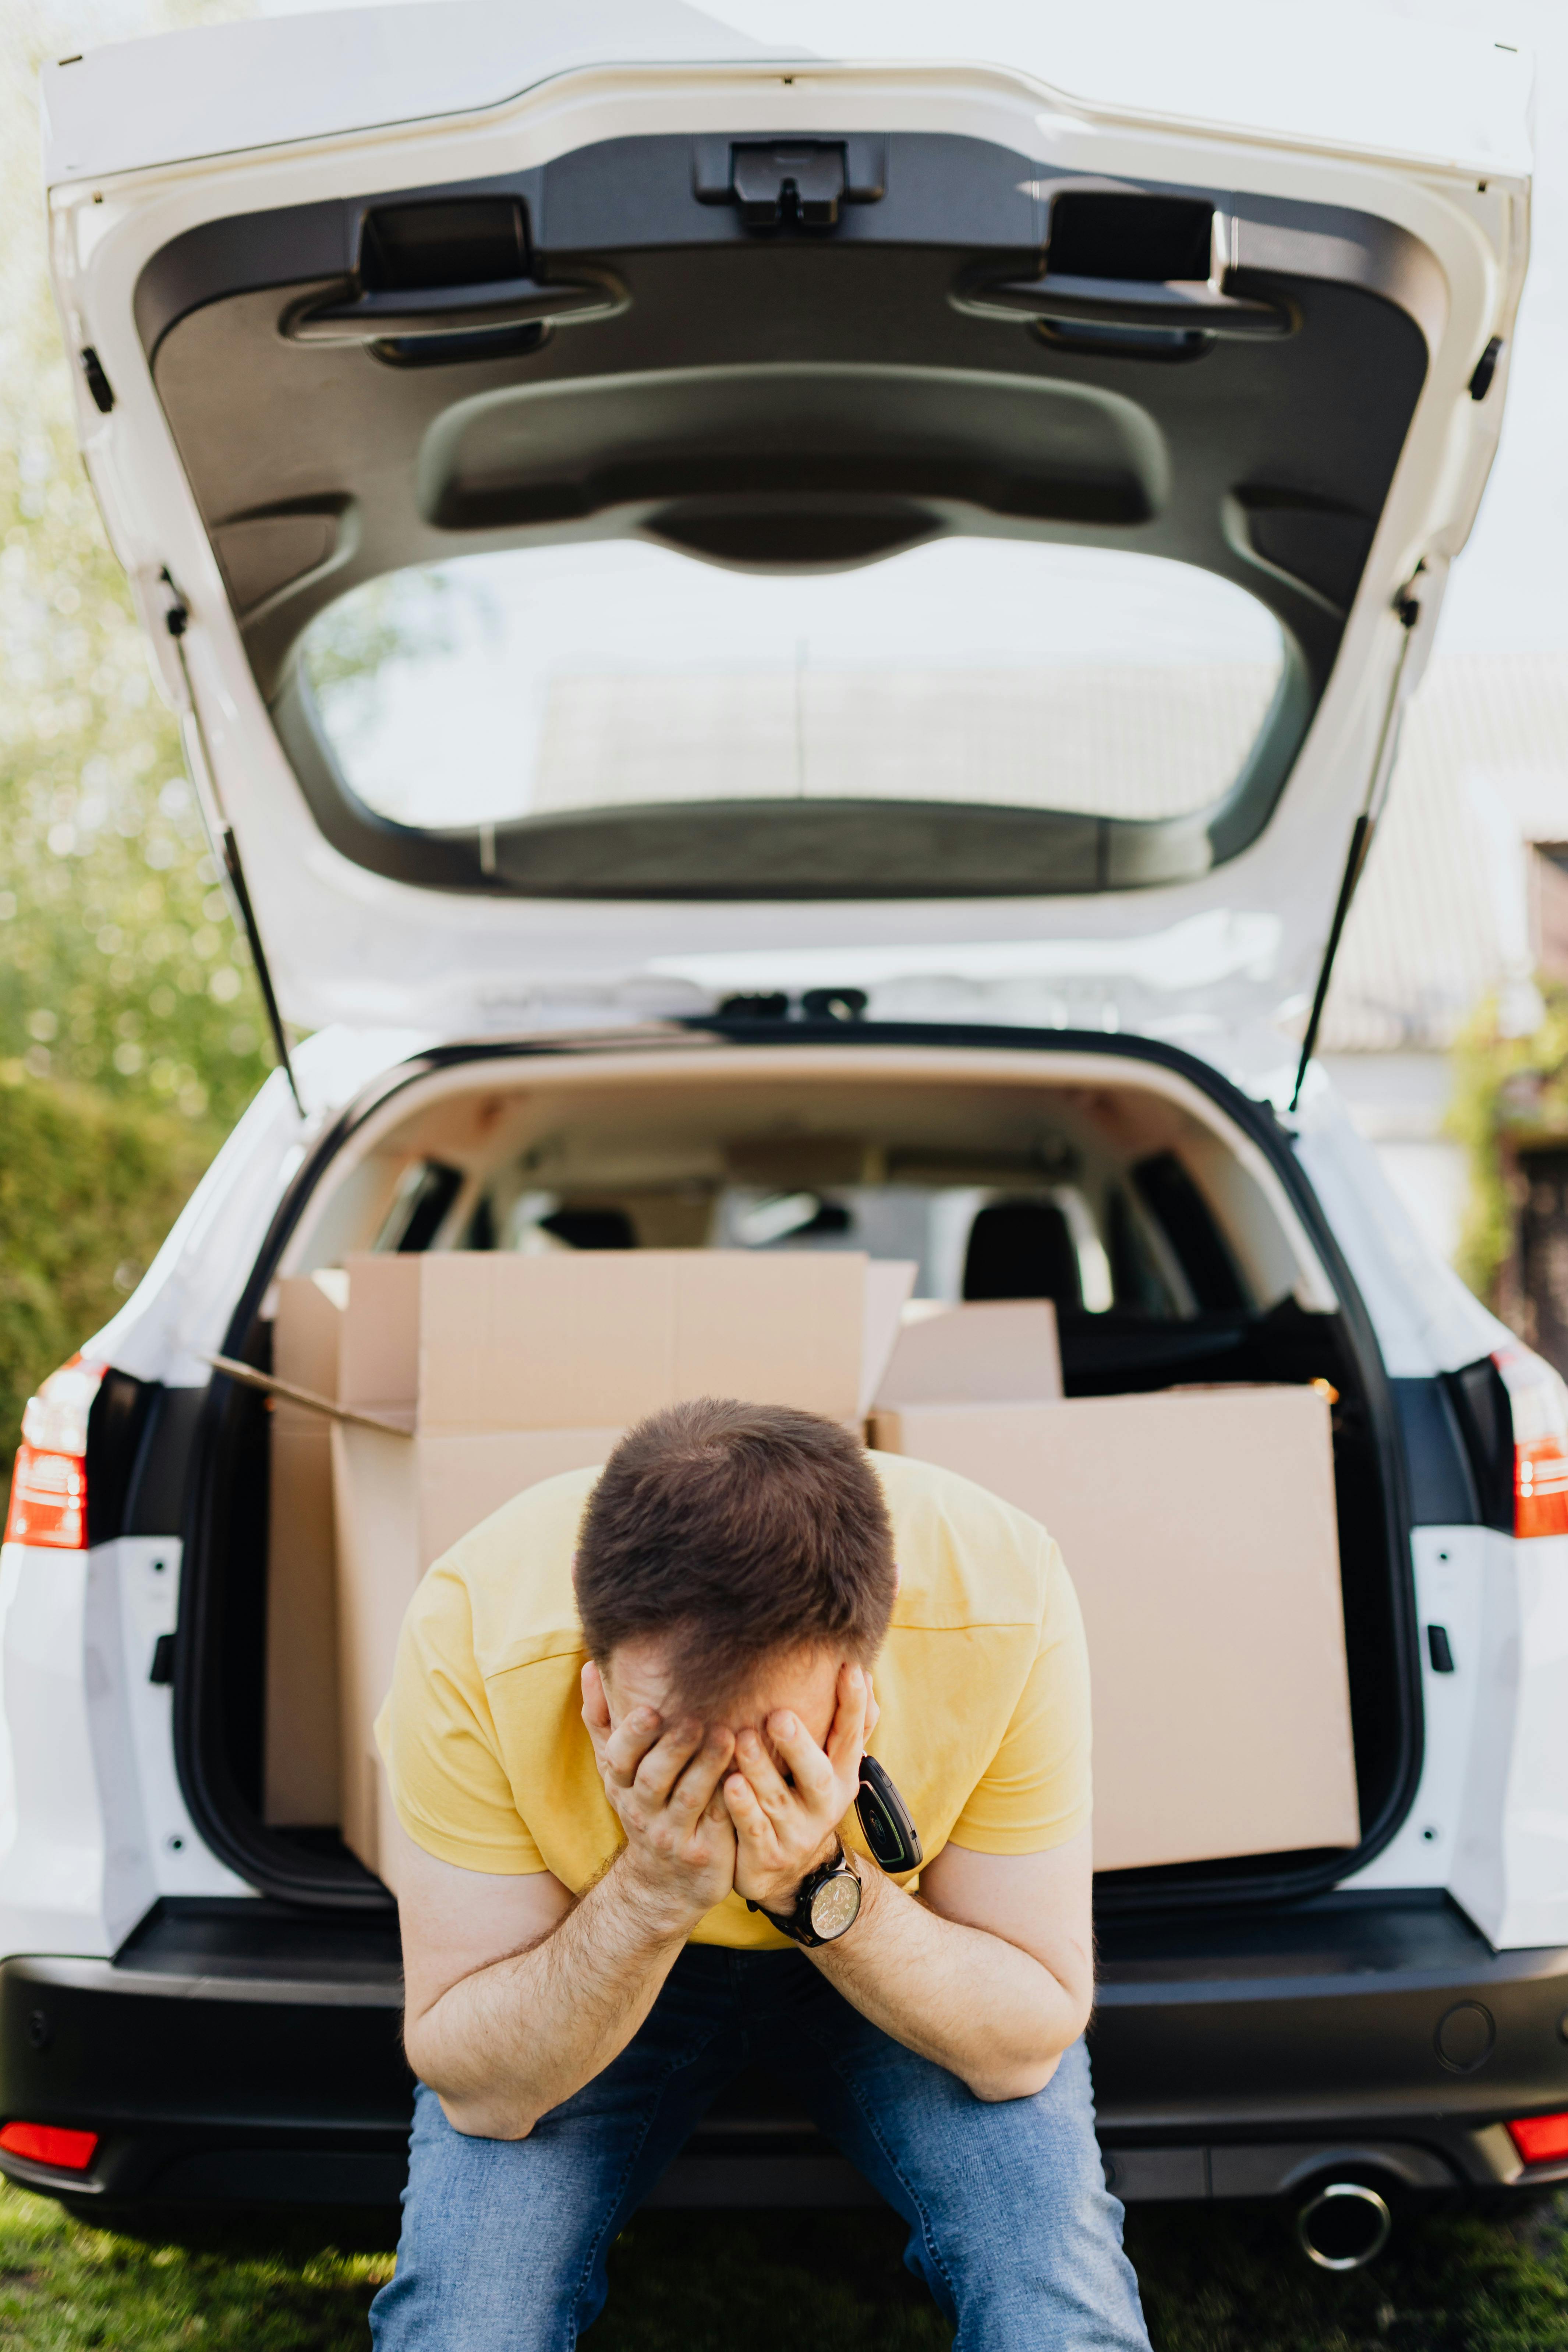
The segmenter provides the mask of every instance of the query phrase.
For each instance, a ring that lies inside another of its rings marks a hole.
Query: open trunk
[[[1104,1397],[1204,1384],[1327,1382],[1334,1393],[1331,1435],[1362,1849],[1267,1853],[1102,1876],[1102,1906],[1268,1899],[1337,1882],[1391,1836],[1409,1801],[1419,1758],[1419,1718],[1399,1463],[1383,1366],[1354,1287],[1274,1118],[1186,1055],[1142,1041],[742,1017],[684,1035],[668,1032],[537,1048],[450,1048],[404,1066],[346,1115],[300,1174],[236,1313],[227,1352],[269,1369],[277,1276],[330,1268],[360,1252],[844,1248],[918,1263],[918,1299],[1051,1297],[1057,1308],[1067,1396]],[[267,1526],[273,1419],[261,1396],[219,1379],[197,1430],[175,1689],[181,1770],[194,1814],[214,1846],[260,1888],[310,1902],[374,1906],[389,1900],[339,1837],[331,1568],[317,1533]]]
[[[1019,10],[924,11],[868,0],[852,21],[748,4],[741,21],[676,5],[540,13],[468,0],[461,7],[270,20],[102,50],[47,72],[52,251],[87,461],[189,746],[209,824],[289,1021],[491,1036],[562,1016],[700,1015],[733,988],[1011,984],[1014,1018],[1046,1019],[1067,986],[1086,1026],[1292,1018],[1313,987],[1349,858],[1358,860],[1496,441],[1528,233],[1527,64],[1489,40],[1325,33],[1238,42],[1226,19]]]

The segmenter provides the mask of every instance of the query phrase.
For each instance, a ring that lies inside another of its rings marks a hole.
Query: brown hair
[[[575,1564],[576,1594],[587,1650],[601,1665],[619,1643],[652,1634],[667,1638],[672,1687],[693,1711],[703,1714],[742,1691],[765,1658],[807,1643],[836,1647],[860,1664],[870,1664],[886,1632],[897,1588],[890,1525],[878,1479],[858,1441],[833,1422],[791,1408],[703,1398],[668,1408],[632,1428],[613,1451],[586,1507]]]

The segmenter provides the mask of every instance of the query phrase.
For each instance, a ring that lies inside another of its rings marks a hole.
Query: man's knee
[[[1039,2093],[1008,2101],[968,2102],[963,2125],[937,2167],[942,2178],[942,2192],[953,2231],[1004,2243],[1018,2235],[1068,2228],[1076,2217],[1098,2216],[1108,2207],[1113,2226],[1120,2210],[1108,2197],[1086,2080],[1073,2081],[1069,2052],[1060,2070]]]
[[[1067,2052],[1050,2083],[1031,2097],[996,2103],[967,2102],[936,2133],[939,2147],[923,2149],[910,2178],[917,2211],[909,2256],[956,2326],[967,2352],[997,2352],[1056,2342],[1112,2352],[1148,2352],[1134,2273],[1121,2248],[1121,2207],[1108,2192],[1095,2130],[1088,2057],[1080,2042]]]
[[[522,2141],[495,2141],[458,2135],[447,2122],[432,2095],[421,2088],[410,2152],[410,2172],[395,2278],[375,2299],[371,2316],[372,2339],[381,2352],[552,2352],[588,2325],[603,2298],[603,2242],[607,2236],[616,2187],[588,2146],[554,2145],[548,2127]]]

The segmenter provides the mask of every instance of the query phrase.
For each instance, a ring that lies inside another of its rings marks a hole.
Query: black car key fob
[[[922,1847],[917,1829],[891,1778],[875,1759],[868,1755],[862,1758],[860,1782],[854,1807],[869,1851],[882,1871],[899,1875],[917,1868],[922,1861]]]

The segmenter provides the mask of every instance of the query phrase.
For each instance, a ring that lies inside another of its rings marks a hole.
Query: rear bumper
[[[98,2133],[100,2145],[86,2173],[67,2174],[0,2152],[0,2168],[14,2180],[63,2193],[113,2201],[375,2204],[395,2201],[405,2176],[411,2084],[400,2048],[401,1980],[361,1955],[340,1974],[151,1969],[100,1960],[47,1957],[14,1958],[0,1965],[0,2108],[7,2117],[73,2126]]]
[[[1357,2169],[1413,2190],[1531,2186],[1568,2175],[1568,2166],[1522,2168],[1502,2123],[1507,2116],[1568,2107],[1568,1948],[1498,1955],[1441,1899],[1352,1897],[1185,1936],[1178,1923],[1109,1931],[1092,2038],[1102,2138],[1112,2184],[1126,2200],[1281,2195],[1330,2170]],[[0,2170],[28,2185],[104,2202],[391,2204],[403,2183],[411,2085],[399,2039],[401,1990],[395,1941],[381,1926],[303,1921],[265,1903],[165,1905],[116,1961],[33,1956],[0,1963],[0,2117],[72,2126],[100,2135],[91,2167],[70,2175],[0,2153]],[[746,2080],[710,2114],[656,2194],[659,2204],[820,2206],[870,2200],[871,2193],[772,2084]]]
[[[1504,2126],[1507,2118],[1568,2108],[1568,1948],[1496,1953],[1444,1895],[1335,1896],[1280,1916],[1213,1923],[1186,1936],[1173,1924],[1139,1934],[1117,1928],[1105,1939],[1092,2042],[1100,2129],[1113,2186],[1125,2200],[1285,2195],[1331,2168],[1371,2169],[1406,2189],[1530,2188],[1568,2176],[1568,2165],[1523,2167]]]

